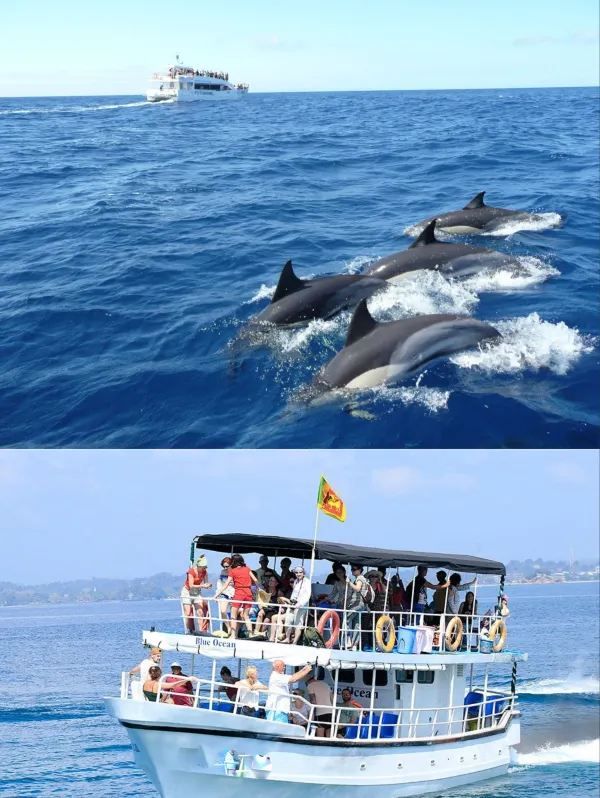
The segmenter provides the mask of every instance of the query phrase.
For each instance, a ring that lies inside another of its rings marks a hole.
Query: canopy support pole
[[[310,571],[309,575],[311,586],[313,582],[315,563],[316,547],[318,531],[319,519],[319,508],[317,504],[313,539],[313,543],[311,553]]]

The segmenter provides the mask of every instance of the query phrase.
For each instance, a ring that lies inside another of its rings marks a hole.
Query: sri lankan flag
[[[326,514],[342,522],[346,520],[346,509],[345,504],[341,498],[334,491],[324,477],[321,477],[318,494],[317,505],[320,510]]]

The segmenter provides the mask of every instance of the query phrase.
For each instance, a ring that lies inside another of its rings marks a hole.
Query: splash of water
[[[551,695],[598,695],[600,692],[600,679],[589,676],[572,676],[564,679],[550,678],[528,681],[519,686],[519,693],[523,695],[538,695],[542,696]]]
[[[557,764],[581,762],[586,763],[596,763],[600,761],[600,739],[574,742],[556,746],[548,744],[532,752],[527,753],[513,752],[513,764],[527,766],[544,766]]]

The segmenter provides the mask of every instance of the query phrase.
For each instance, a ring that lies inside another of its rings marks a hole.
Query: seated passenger
[[[463,591],[477,583],[477,577],[465,584],[461,584],[461,575],[458,573],[454,573],[449,577],[449,582],[446,613],[453,616],[458,614],[461,602],[459,592]]]
[[[313,716],[316,724],[315,737],[328,737],[332,735],[333,728],[332,701],[332,691],[328,684],[323,680],[324,672],[322,668],[318,668],[318,674],[319,678],[317,678],[311,673],[307,679],[307,688],[310,702],[315,707]]]
[[[172,704],[175,703],[171,695],[171,691],[175,688],[191,680],[197,681],[195,677],[187,676],[176,681],[172,682],[168,685],[159,683],[162,673],[161,668],[157,666],[150,667],[149,678],[143,683],[143,693],[145,698],[149,701],[156,702],[158,697],[159,689],[161,694],[160,702]]]
[[[225,692],[226,695],[229,701],[235,702],[237,695],[236,681],[232,675],[230,668],[226,666],[223,666],[220,671],[220,677],[222,684],[218,686],[218,692]]]
[[[238,712],[243,715],[254,717],[259,716],[261,710],[259,704],[259,689],[267,690],[266,686],[259,682],[257,668],[254,666],[248,666],[246,670],[246,678],[238,681],[234,684],[237,689],[238,698],[237,702],[238,706]]]
[[[292,705],[290,715],[290,723],[304,727],[308,726],[309,712],[309,707],[305,700],[303,700],[303,695],[301,690],[297,689],[293,691]]]
[[[349,726],[357,724],[360,720],[363,709],[362,705],[353,698],[352,690],[348,688],[343,688],[341,695],[342,699],[341,708],[338,713],[338,726],[337,737],[344,737]]]
[[[273,569],[269,567],[269,559],[267,555],[262,555],[259,560],[259,568],[254,571],[254,573],[258,581],[259,586],[266,590],[268,581],[271,577],[275,577],[279,581],[279,577]]]
[[[181,665],[174,661],[171,665],[171,675],[164,676],[163,684],[168,686],[169,692],[174,704],[184,706],[193,706],[193,689],[191,680],[182,682],[182,678],[186,677],[186,674],[183,674]]]
[[[308,664],[303,668],[289,675],[285,673],[285,663],[281,660],[275,660],[273,663],[273,669],[269,679],[268,690],[269,692],[265,708],[267,719],[273,721],[288,723],[291,709],[290,690],[290,684],[294,683],[302,679],[312,671],[312,664]]]
[[[280,592],[277,579],[274,576],[269,578],[268,585],[266,590],[259,590],[257,594],[257,601],[259,607],[255,622],[254,631],[254,636],[263,634],[267,632],[271,632],[275,622],[272,617],[279,613],[279,608],[277,603]]]

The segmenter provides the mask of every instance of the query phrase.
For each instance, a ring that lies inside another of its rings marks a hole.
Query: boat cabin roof
[[[469,573],[506,575],[506,569],[503,563],[470,555],[393,550],[352,545],[347,543],[329,542],[317,540],[315,551],[315,559],[341,562],[342,564],[359,563],[366,567],[384,566],[390,568],[401,568],[422,565],[430,567],[443,567]],[[227,553],[256,553],[279,557],[284,556],[295,558],[310,558],[313,550],[313,541],[308,539],[243,533],[226,533],[197,535],[192,542],[192,548]]]

